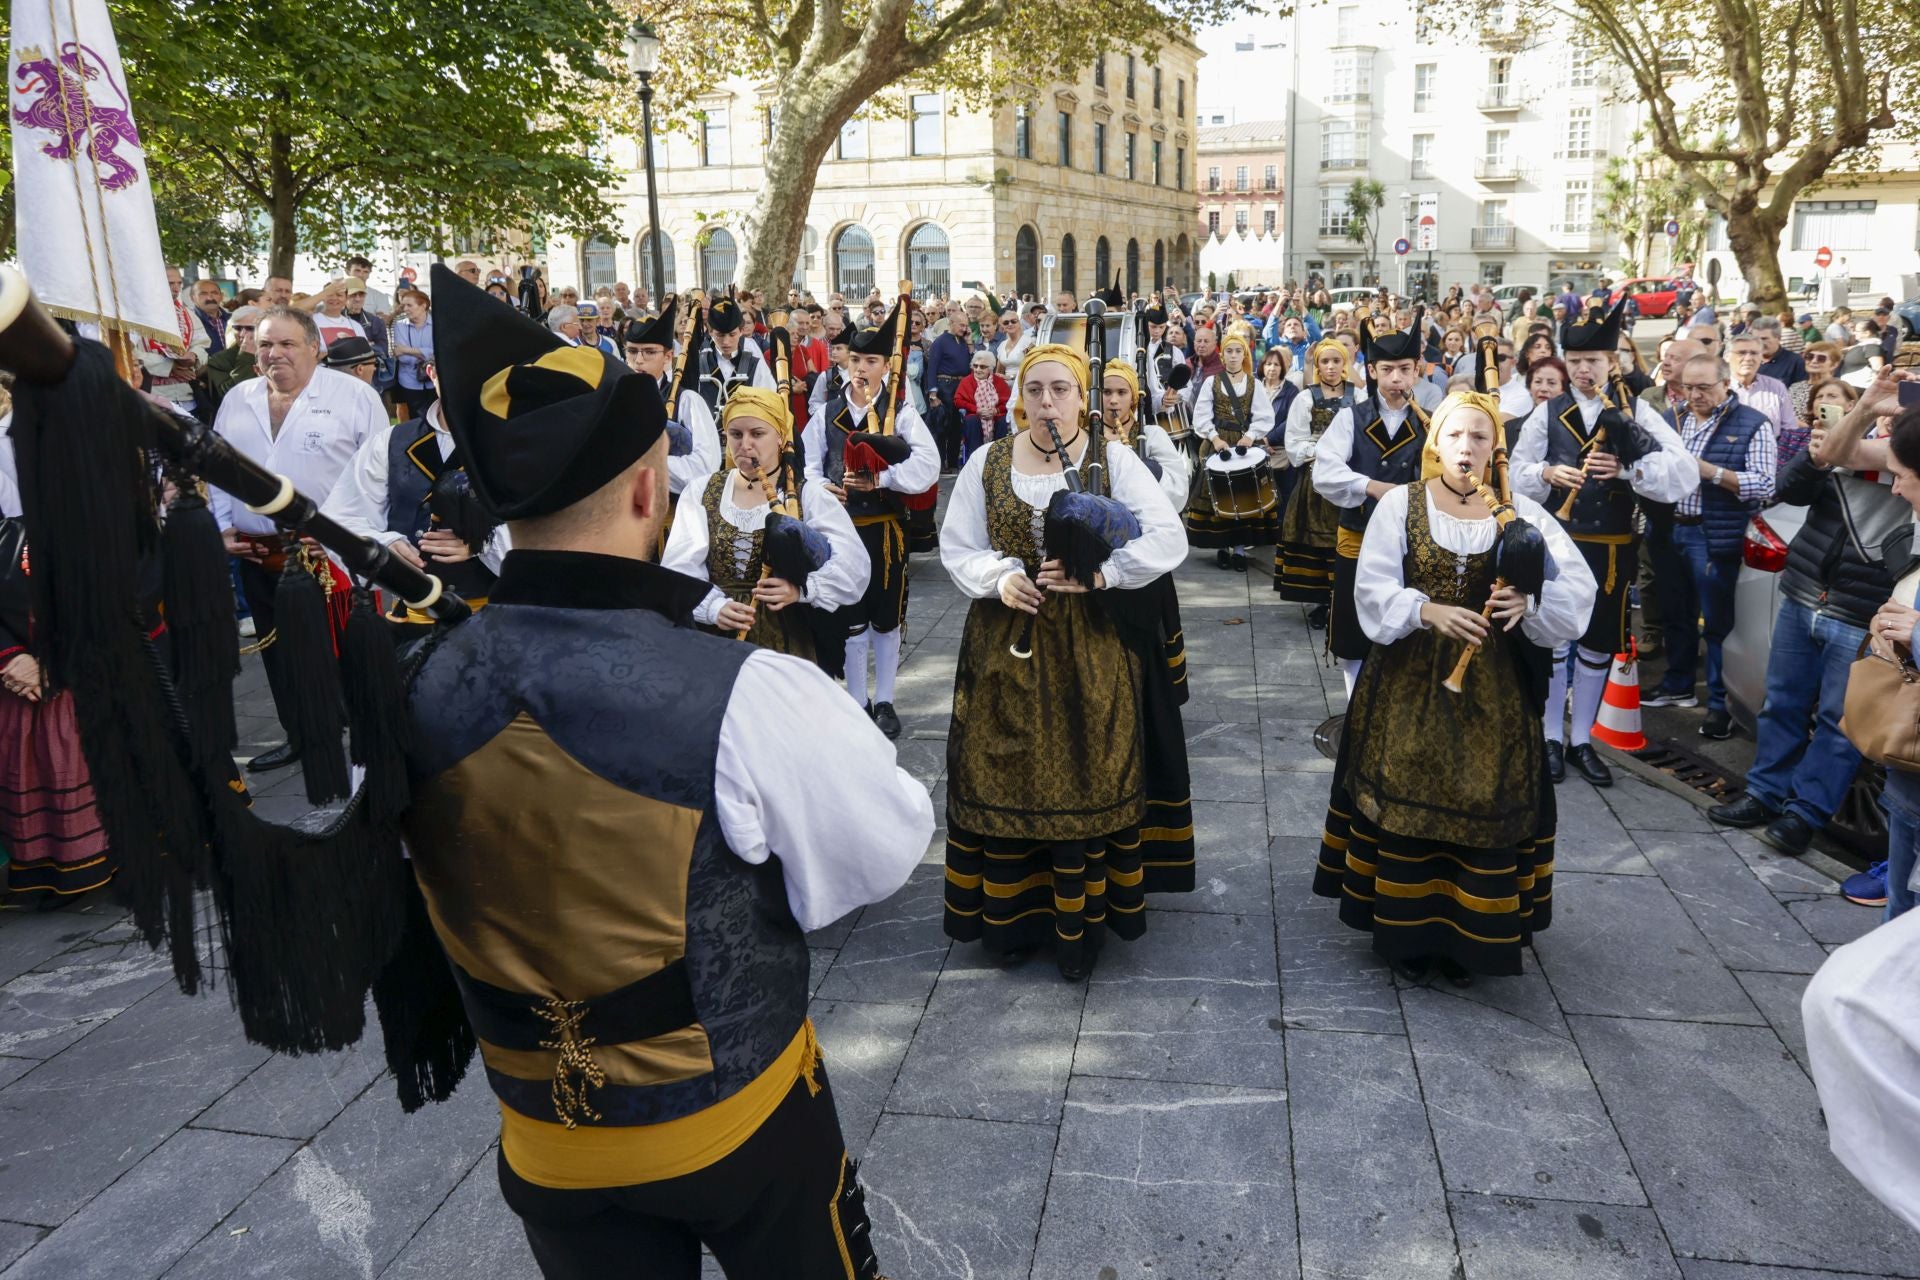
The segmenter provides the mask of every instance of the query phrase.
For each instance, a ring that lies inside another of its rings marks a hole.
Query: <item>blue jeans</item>
[[[1889,769],[1882,805],[1888,820],[1888,899],[1884,918],[1890,920],[1916,906],[1916,893],[1909,885],[1920,849],[1920,775]]]
[[[1687,571],[1668,587],[1674,607],[1666,613],[1664,638],[1669,664],[1661,685],[1671,690],[1692,690],[1701,639],[1705,642],[1709,710],[1725,710],[1726,690],[1722,672],[1722,646],[1734,623],[1735,585],[1742,562],[1740,554],[1718,557],[1710,555],[1704,526],[1676,524],[1672,532],[1672,548],[1679,564]]]
[[[1862,760],[1839,728],[1850,669],[1866,631],[1783,596],[1777,615],[1768,660],[1765,701],[1758,718],[1756,755],[1746,780],[1747,792],[1773,809],[1792,811],[1818,831],[1837,809]]]

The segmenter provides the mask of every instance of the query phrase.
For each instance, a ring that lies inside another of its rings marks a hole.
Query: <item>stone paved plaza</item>
[[[1718,834],[1690,802],[1629,777],[1604,794],[1575,779],[1563,785],[1555,918],[1520,979],[1484,980],[1469,992],[1401,985],[1307,888],[1330,772],[1312,732],[1344,699],[1297,607],[1279,603],[1263,574],[1227,575],[1196,555],[1181,575],[1193,698],[1186,709],[1200,843],[1199,891],[1156,903],[1143,941],[1109,947],[1089,984],[1067,985],[1044,955],[1009,968],[941,935],[939,842],[901,893],[813,937],[814,1008],[849,1143],[864,1161],[882,1265],[895,1280],[1276,1280],[1287,1277],[1399,1280],[1801,1280],[1920,1276],[1920,1240],[1854,1184],[1831,1156],[1806,1061],[1797,1002],[1812,971],[1879,917],[1838,897],[1832,880],[1743,836]],[[282,1059],[245,1044],[223,994],[188,1000],[107,906],[50,915],[0,914],[0,1274],[7,1280],[424,1277],[513,1280],[536,1272],[494,1180],[497,1113],[482,1079],[471,1077],[450,1103],[404,1118],[371,1042],[333,1057]],[[943,804],[946,712],[966,605],[924,556],[913,582],[900,756]],[[243,695],[245,753],[277,740],[256,669]],[[283,818],[299,809],[292,772],[262,790],[264,810]]]

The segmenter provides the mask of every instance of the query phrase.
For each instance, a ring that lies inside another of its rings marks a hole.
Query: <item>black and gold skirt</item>
[[[1281,521],[1279,549],[1274,587],[1286,600],[1317,605],[1327,605],[1332,599],[1336,540],[1339,509],[1316,491],[1312,484],[1311,466],[1301,471]]]

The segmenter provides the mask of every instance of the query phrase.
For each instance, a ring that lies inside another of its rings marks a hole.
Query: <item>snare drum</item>
[[[1219,519],[1233,521],[1249,521],[1271,517],[1277,506],[1277,493],[1270,464],[1263,450],[1236,447],[1223,453],[1213,453],[1205,461],[1205,471],[1209,494]]]

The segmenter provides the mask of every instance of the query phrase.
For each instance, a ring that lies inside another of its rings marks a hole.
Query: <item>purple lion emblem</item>
[[[54,132],[55,140],[41,146],[44,154],[59,161],[72,158],[77,144],[85,138],[89,160],[106,171],[101,183],[107,190],[120,190],[136,182],[140,175],[135,166],[116,153],[123,140],[136,147],[141,143],[131,116],[129,100],[106,69],[105,60],[93,49],[69,40],[61,46],[57,65],[36,47],[20,50],[14,92],[18,99],[37,94],[25,107],[13,107],[12,119],[18,125]],[[102,81],[118,99],[118,106],[98,101],[87,85],[90,81]]]

